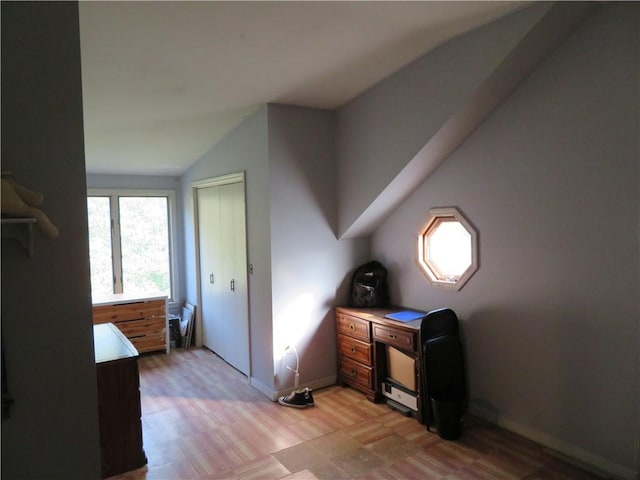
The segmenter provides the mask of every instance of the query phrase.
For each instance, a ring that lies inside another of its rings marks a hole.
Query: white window
[[[460,290],[477,269],[477,232],[456,208],[439,208],[431,210],[428,219],[419,232],[418,239],[418,263],[431,285]]]
[[[92,295],[96,297],[117,293],[166,295],[170,300],[173,295],[172,222],[175,201],[174,191],[150,191],[141,192],[114,190],[90,190],[88,197],[88,216]]]

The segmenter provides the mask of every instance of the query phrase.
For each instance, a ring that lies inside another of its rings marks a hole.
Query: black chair
[[[420,329],[421,339],[426,340],[449,333],[453,335],[459,335],[458,323],[458,319],[454,311],[448,308],[442,308],[440,309],[430,311],[423,319]]]
[[[463,414],[467,408],[467,395],[463,348],[459,335],[458,318],[453,310],[445,308],[429,312],[422,321],[420,331],[420,339],[422,351],[422,381],[425,391],[422,397],[425,422],[429,431],[433,422],[439,417],[446,423],[437,426],[439,435],[444,438],[451,439],[457,438],[461,433],[457,424],[458,418],[461,424]],[[442,411],[434,411],[434,405]],[[444,418],[453,416],[457,418]]]

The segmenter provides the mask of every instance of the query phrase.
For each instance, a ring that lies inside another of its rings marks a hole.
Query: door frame
[[[233,173],[224,175],[195,181],[191,182],[192,198],[193,206],[195,258],[196,290],[197,305],[202,305],[201,285],[200,252],[199,225],[198,194],[199,189],[236,183],[242,183],[244,196],[245,210],[245,230],[247,230],[246,225],[247,218],[246,211],[246,193],[245,170]],[[202,313],[202,308],[196,308],[196,339],[195,337],[196,346],[203,347],[202,329],[203,322]],[[249,326],[248,333],[248,344],[251,345],[251,321],[249,303],[249,289],[247,284],[247,310]],[[251,378],[251,352],[249,348],[249,366],[248,377]],[[248,251],[247,253],[248,240],[245,240],[245,255],[248,263]]]

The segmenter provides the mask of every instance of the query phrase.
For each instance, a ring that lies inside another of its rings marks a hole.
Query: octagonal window
[[[469,279],[477,269],[477,234],[475,230],[457,208],[438,208],[431,210],[428,220],[419,231],[418,240],[418,262],[423,272],[432,285],[459,290]]]

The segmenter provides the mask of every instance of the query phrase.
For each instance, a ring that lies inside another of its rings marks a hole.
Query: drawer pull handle
[[[352,347],[351,350],[352,353],[356,353],[356,349],[357,351],[356,347]]]
[[[353,323],[349,325],[349,329],[353,331],[354,329],[355,331],[355,326]]]
[[[352,370],[350,373],[352,377],[356,377],[357,376],[357,372],[356,370]]]
[[[394,334],[389,334],[389,338],[391,339],[395,339],[398,337]]]

